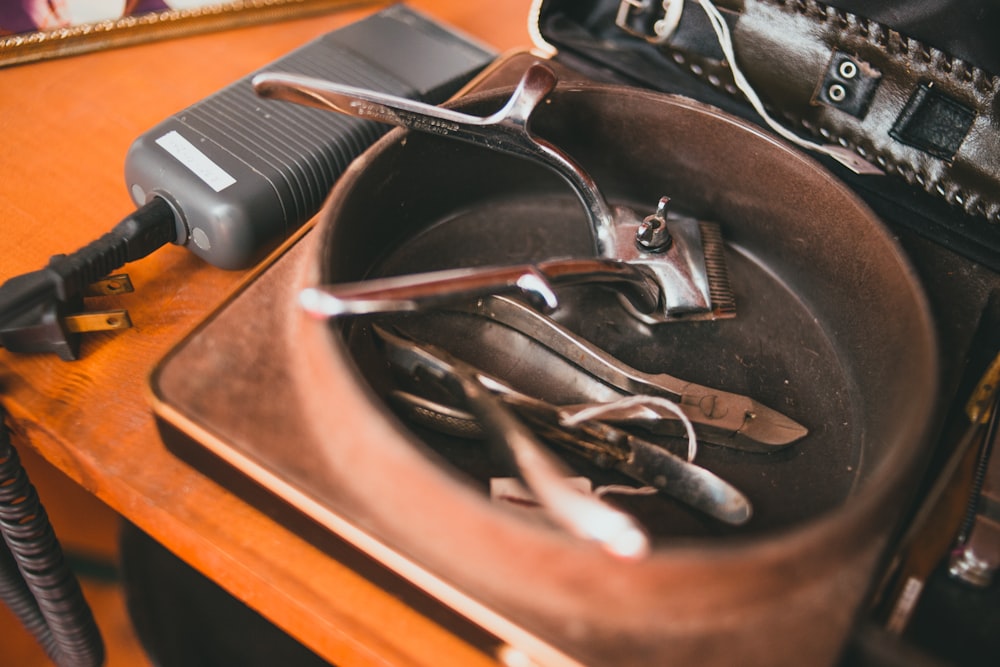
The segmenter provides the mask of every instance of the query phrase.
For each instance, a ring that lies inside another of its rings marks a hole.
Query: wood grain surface
[[[169,453],[158,438],[147,396],[147,378],[155,363],[237,286],[243,274],[215,269],[173,245],[127,267],[137,292],[93,304],[127,308],[136,326],[129,331],[88,336],[79,361],[66,363],[52,356],[17,356],[0,349],[0,397],[10,414],[16,447],[31,448],[79,485],[328,660],[340,665],[492,665],[492,658],[323,549],[319,549],[245,503]],[[53,254],[74,250],[104,233],[132,209],[123,180],[123,158],[132,139],[162,119],[319,35],[374,12],[371,6],[311,18],[239,29],[0,69],[0,133],[4,138],[0,166],[0,280],[42,267]],[[530,45],[528,31],[529,0],[493,3],[452,0],[419,0],[408,4],[502,51]]]

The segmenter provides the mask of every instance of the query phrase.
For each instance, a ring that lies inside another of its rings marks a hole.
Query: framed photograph
[[[202,0],[1,0],[0,5],[0,67],[26,63],[48,58],[67,56],[142,42],[278,20],[296,18],[362,4],[372,4],[372,0],[239,0],[232,1]]]

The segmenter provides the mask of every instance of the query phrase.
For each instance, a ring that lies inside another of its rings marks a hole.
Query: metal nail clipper
[[[573,189],[585,208],[593,235],[595,256],[631,267],[657,297],[652,305],[625,298],[622,303],[634,316],[650,324],[682,319],[715,319],[735,316],[735,303],[729,282],[718,225],[670,214],[666,197],[661,198],[654,213],[645,217],[626,207],[610,207],[592,178],[563,151],[529,131],[531,114],[556,87],[556,75],[545,65],[535,64],[526,71],[514,93],[504,106],[491,116],[481,117],[358,88],[291,74],[265,73],[254,77],[253,84],[258,95],[304,104],[462,141],[476,146],[532,160],[557,172]],[[304,298],[311,303],[333,304],[331,299],[350,300],[339,292],[340,286],[329,286],[318,290],[329,298],[324,299],[314,292]],[[321,311],[329,316],[362,312],[362,306],[354,305]],[[428,288],[439,298],[449,287],[436,275]],[[421,276],[413,276],[412,288],[426,283]],[[373,301],[366,302],[383,309],[391,303]],[[623,268],[608,264],[606,269],[619,274]]]

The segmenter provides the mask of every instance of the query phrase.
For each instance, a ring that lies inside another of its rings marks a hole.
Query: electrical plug
[[[175,239],[177,234],[176,218],[172,208],[163,199],[153,198],[148,203],[120,222],[111,232],[72,254],[54,256],[46,268],[11,278],[0,286],[0,346],[17,353],[54,353],[66,361],[78,359],[81,335],[90,332],[126,329],[132,325],[126,310],[85,311],[85,297],[133,292],[128,275],[107,275],[126,263],[143,257]]]
[[[124,274],[109,277],[92,284],[82,293],[63,299],[58,296],[58,275],[46,269],[11,278],[0,287],[0,313],[11,298],[22,297],[23,306],[14,313],[6,313],[0,325],[0,346],[16,353],[56,353],[63,360],[69,361],[78,359],[82,334],[93,332],[125,329],[133,326],[127,310],[84,311],[84,296],[108,295],[131,292],[133,288],[128,276]],[[33,295],[25,304],[22,296],[27,294]]]

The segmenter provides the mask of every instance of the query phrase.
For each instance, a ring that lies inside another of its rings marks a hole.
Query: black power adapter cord
[[[0,405],[0,601],[8,606],[59,667],[96,667],[104,662],[104,645],[90,609],[75,576],[66,563],[47,516],[11,442]],[[13,352],[57,353],[64,361],[78,358],[81,334],[86,331],[120,327],[128,321],[127,312],[84,313],[84,300],[90,286],[124,264],[142,258],[177,238],[175,212],[165,200],[155,197],[100,238],[70,255],[55,255],[45,268],[9,279],[0,288],[0,345]]]
[[[85,332],[127,327],[130,323],[125,311],[84,314],[84,302],[89,287],[123,265],[141,258],[175,240],[177,233],[176,216],[171,206],[163,198],[155,197],[125,218],[104,236],[71,254],[54,256],[45,268],[11,278],[0,286],[0,345],[13,352],[57,353],[64,361],[78,359],[81,334]]]
[[[104,645],[90,608],[82,594],[78,581],[68,566],[47,516],[10,440],[2,407],[0,407],[0,541],[0,601],[7,605],[59,667],[96,667],[104,661]]]

